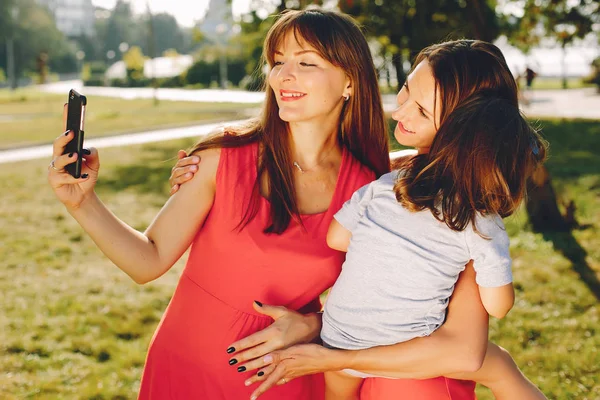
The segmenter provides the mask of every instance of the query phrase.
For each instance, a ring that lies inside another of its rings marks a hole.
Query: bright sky
[[[152,13],[161,12],[166,12],[174,16],[180,25],[187,27],[193,26],[195,21],[201,19],[204,15],[208,6],[209,0],[129,0],[135,13],[141,13],[146,12],[146,4],[149,3]],[[250,0],[233,0],[233,8],[235,16],[248,12]],[[93,5],[111,9],[115,6],[116,0],[92,0]]]

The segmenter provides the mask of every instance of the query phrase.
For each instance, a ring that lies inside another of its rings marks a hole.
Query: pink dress
[[[330,249],[326,244],[326,234],[333,216],[356,190],[373,180],[375,175],[360,163],[347,151],[343,152],[339,176],[329,209],[323,213],[302,216],[304,227],[293,221],[283,235],[264,235],[263,230],[269,219],[270,202],[262,197],[258,215],[240,232],[236,228],[249,201],[257,174],[258,144],[253,144],[237,148],[222,149],[217,174],[214,204],[203,226],[194,239],[187,263],[174,294],[151,341],[142,378],[139,399],[166,400],[241,400],[248,399],[256,386],[244,387],[244,381],[257,371],[238,373],[237,367],[227,364],[231,356],[225,352],[230,344],[270,325],[273,319],[256,313],[251,306],[254,300],[273,305],[280,305],[304,312],[314,312],[320,309],[319,295],[334,283],[341,270],[344,254]],[[472,384],[438,378],[424,381],[374,379],[366,380],[360,398],[367,400],[417,399],[424,400],[456,399],[470,400],[474,398]],[[261,396],[261,400],[322,400],[324,395],[323,377],[319,374],[296,379],[287,384],[275,387]]]
[[[251,306],[254,299],[266,304],[279,305],[305,312],[318,311],[320,307],[319,295],[333,284],[340,272],[344,254],[329,248],[326,243],[326,234],[333,215],[356,190],[374,179],[374,174],[352,157],[348,151],[343,152],[339,176],[329,209],[323,213],[302,216],[304,227],[294,221],[282,235],[267,235],[262,232],[270,217],[268,200],[261,198],[260,209],[255,219],[240,232],[236,228],[242,217],[249,200],[257,174],[258,144],[253,144],[238,148],[222,149],[218,169],[214,204],[202,228],[194,239],[186,266],[170,303],[151,342],[141,384],[139,399],[187,399],[226,400],[249,399],[255,387],[244,387],[244,381],[257,371],[237,373],[237,368],[228,364],[230,357],[225,351],[231,343],[267,327],[273,319],[256,313]],[[262,396],[262,400],[299,399],[322,399],[324,391],[322,374],[300,378],[270,390]]]

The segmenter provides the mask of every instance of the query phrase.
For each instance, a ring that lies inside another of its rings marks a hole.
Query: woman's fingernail
[[[253,301],[260,307],[264,306],[263,305],[262,303],[256,300]]]
[[[86,173],[82,174],[81,177],[82,179],[86,179],[89,175]]]
[[[68,157],[71,158],[72,158],[74,153],[72,152],[70,153],[69,153]]]
[[[227,349],[227,353],[230,354],[234,352],[235,350],[235,348],[234,347],[230,347]]]
[[[264,375],[264,371],[260,371],[257,373],[257,377],[258,376],[260,377]]]
[[[192,165],[190,168],[190,171],[196,171],[198,167],[196,165]]]
[[[237,370],[239,372],[244,372],[246,369],[246,367],[242,366],[240,367],[238,367]]]
[[[192,160],[195,164],[196,163],[200,161],[199,157],[195,156],[193,158],[192,156]]]
[[[91,151],[88,149],[83,149],[83,153],[86,155],[91,155]]]
[[[263,358],[263,362],[267,363],[268,364],[272,363],[273,361],[273,357],[271,355],[267,355]]]
[[[257,398],[257,396],[251,396],[250,400],[256,400]]]
[[[229,365],[235,365],[238,361],[235,359],[230,359],[229,361]]]
[[[68,135],[70,131],[68,130],[64,132],[64,135],[67,136]]]
[[[245,381],[245,386],[250,386],[251,385],[251,381],[247,380],[249,381]]]

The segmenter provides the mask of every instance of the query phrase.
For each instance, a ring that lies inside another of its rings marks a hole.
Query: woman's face
[[[439,94],[436,102],[435,100],[436,93],[433,72],[427,60],[423,60],[408,77],[406,82],[397,96],[398,107],[392,114],[392,118],[398,122],[393,135],[400,144],[416,148],[420,154],[428,153],[439,126],[439,106],[434,108],[434,104],[440,105]]]
[[[349,79],[341,68],[335,66],[327,61],[311,46],[300,38],[296,39],[292,32],[286,34],[274,56],[274,64],[269,75],[269,83],[275,95],[279,110],[279,115],[282,120],[289,122],[317,121],[331,118],[338,120],[344,101],[344,96],[353,94]]]

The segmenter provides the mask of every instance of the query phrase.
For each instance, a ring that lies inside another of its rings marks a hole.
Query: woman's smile
[[[397,125],[397,130],[399,130],[402,134],[409,135],[413,135],[416,133],[405,128],[403,124],[399,121]]]
[[[289,102],[290,101],[295,101],[300,99],[306,96],[308,94],[300,92],[289,90],[282,90],[284,89],[280,90],[280,100]]]

